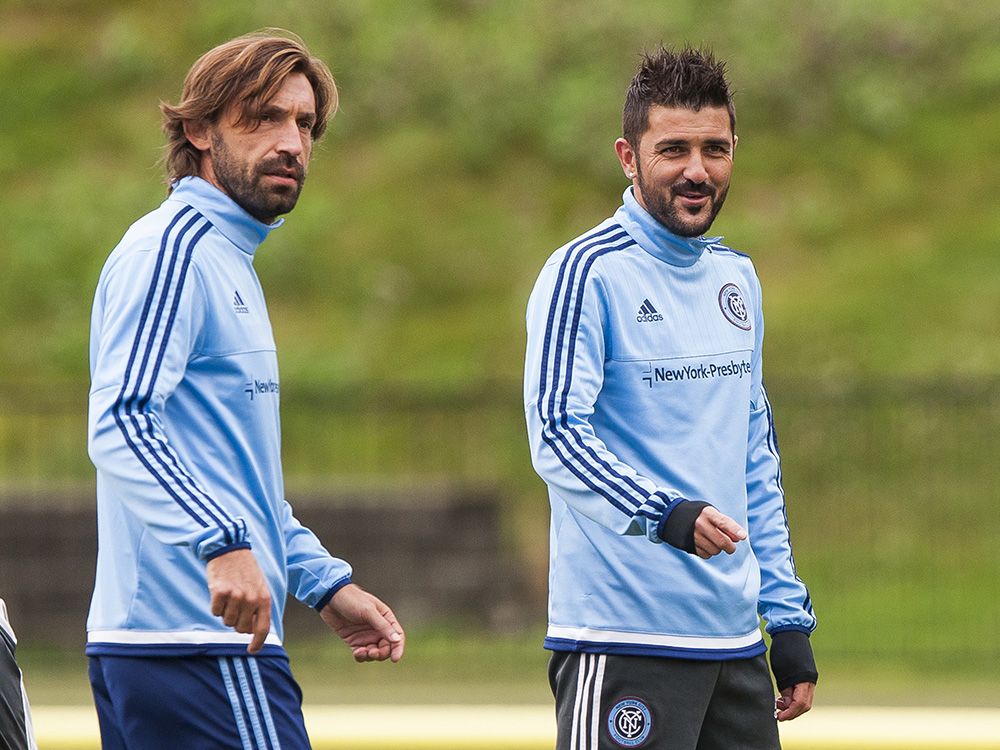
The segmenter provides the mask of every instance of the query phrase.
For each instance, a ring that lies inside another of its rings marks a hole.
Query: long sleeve
[[[184,375],[205,319],[204,293],[191,260],[195,246],[211,225],[196,212],[181,209],[163,235],[158,249],[124,251],[110,259],[101,277],[94,306],[91,357],[92,382],[89,406],[89,453],[110,496],[121,503],[163,544],[191,546],[200,559],[208,559],[229,550],[249,546],[246,523],[220,506],[173,447],[164,417],[165,407]]]
[[[655,542],[661,542],[666,521],[676,508],[688,502],[675,491],[660,486],[619,459],[595,433],[590,419],[603,384],[606,333],[606,299],[593,265],[603,255],[631,241],[624,235],[605,234],[604,238],[579,243],[562,256],[558,255],[543,268],[529,301],[527,313],[527,346],[524,397],[532,461],[535,469],[553,491],[574,510],[619,534],[643,535]]]
[[[352,568],[346,561],[331,556],[311,530],[304,526],[295,518],[291,506],[283,501],[282,516],[282,525],[286,542],[287,556],[287,570],[289,593],[301,602],[320,610],[339,589],[351,582]]]
[[[761,582],[758,611],[767,622],[767,631],[772,634],[788,630],[797,630],[808,634],[817,626],[807,587],[797,576],[791,545],[781,477],[780,458],[771,408],[762,379],[762,345],[764,324],[760,301],[759,283],[755,292],[757,298],[755,326],[756,344],[752,361],[752,377],[746,472],[748,507],[749,537],[760,568]]]

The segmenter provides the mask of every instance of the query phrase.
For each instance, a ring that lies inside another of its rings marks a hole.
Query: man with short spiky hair
[[[235,39],[206,52],[189,71],[179,104],[162,106],[168,140],[166,160],[169,194],[161,206],[132,225],[106,262],[98,284],[92,316],[89,451],[97,470],[99,549],[95,590],[89,618],[87,653],[104,748],[179,748],[290,749],[310,747],[301,712],[301,697],[282,644],[282,613],[289,594],[311,607],[347,643],[357,661],[400,660],[404,646],[403,631],[389,607],[351,582],[351,566],[332,556],[294,516],[284,496],[280,457],[279,380],[275,348],[262,290],[253,267],[254,252],[298,201],[313,147],[336,107],[337,92],[328,68],[289,33],[257,33]]]
[[[693,49],[661,50],[646,56],[627,93],[616,153],[630,184],[615,215],[556,251],[543,267],[528,304],[525,407],[534,467],[547,484],[551,508],[549,624],[544,645],[553,652],[548,673],[556,702],[559,750],[648,747],[660,750],[772,750],[779,747],[777,721],[791,720],[811,708],[817,674],[808,637],[816,623],[807,589],[797,575],[790,545],[776,438],[761,368],[763,323],[760,285],[750,259],[705,235],[723,205],[729,185],[736,142],[734,105],[724,65],[707,52]],[[776,699],[759,626],[762,617],[771,636],[771,668],[780,693]]]

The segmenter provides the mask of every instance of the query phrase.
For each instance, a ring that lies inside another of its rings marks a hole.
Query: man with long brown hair
[[[390,608],[351,582],[351,566],[329,554],[310,531],[298,523],[284,497],[280,459],[279,380],[275,350],[264,299],[253,265],[254,251],[297,203],[313,148],[337,105],[337,90],[327,67],[290,34],[267,32],[236,38],[205,53],[189,71],[179,104],[163,106],[169,196],[161,206],[132,225],[110,256],[100,277],[92,315],[89,451],[97,469],[99,551],[95,590],[89,619],[87,653],[104,748],[307,748],[300,696],[282,644],[282,613],[288,593],[310,606],[347,643],[357,661],[400,660],[405,636]]]

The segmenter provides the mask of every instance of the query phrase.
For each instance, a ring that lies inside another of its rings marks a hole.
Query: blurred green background
[[[953,0],[660,2],[443,0],[416,2],[252,0],[192,3],[6,0],[0,7],[0,322],[0,488],[35,491],[91,481],[85,446],[88,318],[93,290],[104,259],[129,224],[163,198],[158,101],[176,101],[184,75],[198,54],[233,36],[266,26],[289,27],[330,64],[340,87],[342,108],[316,152],[301,204],[257,257],[282,363],[285,458],[290,488],[432,480],[499,487],[505,501],[503,539],[526,569],[538,613],[507,632],[482,632],[462,623],[424,623],[411,636],[411,659],[394,670],[354,668],[345,654],[311,642],[292,646],[311,700],[434,699],[547,700],[541,642],[547,534],[546,492],[529,465],[520,400],[524,305],[537,271],[552,250],[614,212],[625,184],[613,152],[623,95],[642,49],[665,43],[707,44],[730,63],[740,138],[732,190],[713,231],[753,257],[765,289],[767,377],[783,451],[785,484],[798,569],[810,587],[821,623],[814,640],[829,698],[842,702],[1000,702],[994,667],[1000,654],[1000,473],[1000,211],[1000,3]],[[29,688],[47,702],[87,700],[78,644],[46,652],[27,645]]]

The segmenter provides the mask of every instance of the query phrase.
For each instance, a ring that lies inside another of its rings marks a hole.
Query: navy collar
[[[707,248],[721,240],[721,237],[698,237],[694,238],[682,237],[673,233],[646,211],[637,201],[631,186],[623,193],[623,204],[616,212],[614,217],[644,251],[655,257],[672,265],[685,267],[695,264]]]
[[[264,224],[249,214],[224,192],[209,182],[196,175],[182,178],[174,183],[168,200],[178,201],[191,206],[209,220],[216,229],[241,250],[252,256],[272,230],[282,225],[285,220],[280,218],[270,224]]]

